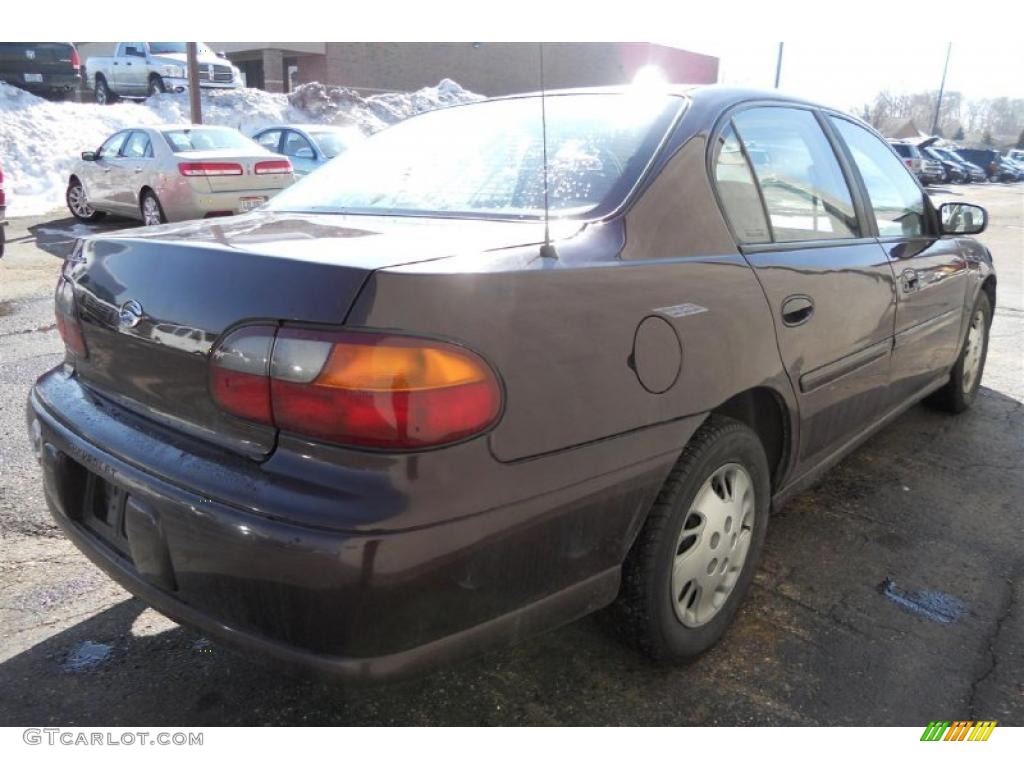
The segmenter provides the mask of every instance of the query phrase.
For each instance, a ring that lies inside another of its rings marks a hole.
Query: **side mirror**
[[[939,211],[941,223],[942,234],[951,235],[974,235],[983,232],[987,226],[987,211],[981,206],[965,203],[945,203],[940,206]]]
[[[94,151],[85,151],[81,153],[81,159],[84,161],[90,162],[94,161],[98,159],[98,154]]]

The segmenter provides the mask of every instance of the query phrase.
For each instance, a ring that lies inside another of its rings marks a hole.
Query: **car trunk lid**
[[[231,417],[217,408],[208,390],[210,351],[223,333],[240,324],[254,322],[290,322],[341,325],[365,281],[374,270],[464,253],[538,242],[542,231],[536,222],[485,222],[267,213],[259,212],[250,215],[152,228],[85,241],[80,257],[66,265],[65,277],[72,282],[88,355],[75,361],[76,373],[87,386],[137,413],[257,459],[269,454],[276,441],[276,429]]]
[[[227,173],[215,175],[189,176],[190,180],[208,184],[210,192],[219,192],[265,190],[279,190],[291,184],[294,178],[292,173],[278,173],[256,174],[256,164],[263,162],[288,160],[283,156],[259,151],[255,147],[253,151],[241,150],[211,150],[180,152],[174,154],[177,164],[222,164],[235,165],[241,168],[241,173]]]

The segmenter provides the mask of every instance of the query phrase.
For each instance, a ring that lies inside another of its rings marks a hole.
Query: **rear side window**
[[[147,133],[140,131],[132,132],[121,153],[123,157],[130,158],[143,158],[152,157],[152,149],[150,139]]]
[[[753,173],[731,124],[719,135],[714,165],[716,187],[723,207],[737,241],[747,244],[769,242],[771,237],[764,211]]]
[[[278,152],[280,143],[281,134],[281,130],[271,130],[263,133],[258,136],[256,140],[259,145],[272,152]]]
[[[829,117],[845,142],[863,179],[877,223],[880,236],[916,236],[925,232],[925,210],[923,193],[912,175],[889,149],[885,143],[865,129],[844,119]]]
[[[766,206],[775,242],[852,238],[860,236],[851,193],[831,146],[812,112],[802,109],[779,107],[763,107],[742,111],[733,118],[733,124],[752,164]]]

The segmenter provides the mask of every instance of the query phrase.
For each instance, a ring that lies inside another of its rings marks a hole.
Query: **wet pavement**
[[[923,726],[930,720],[993,719],[1004,725],[1024,725],[1024,206],[1024,186],[979,185],[936,192],[936,197],[977,201],[989,208],[993,223],[982,238],[994,251],[1001,284],[985,377],[976,408],[955,418],[922,406],[911,409],[772,518],[762,568],[733,628],[716,648],[686,667],[655,666],[618,643],[597,616],[412,681],[375,688],[351,688],[295,675],[263,660],[236,654],[156,614],[111,583],[59,534],[48,518],[24,426],[24,396],[35,377],[61,360],[61,344],[53,325],[52,292],[60,262],[84,225],[48,217],[11,222],[7,255],[0,263],[0,691],[0,725],[105,724],[185,726],[228,724],[889,724]],[[104,228],[131,226],[131,222],[106,220]]]

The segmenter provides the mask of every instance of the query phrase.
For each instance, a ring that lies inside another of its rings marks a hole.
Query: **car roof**
[[[362,132],[356,125],[342,125],[309,123],[283,123],[265,126],[256,131],[257,134],[272,130],[299,130],[305,132],[319,132],[326,129],[330,130],[347,131],[355,130],[361,133]]]
[[[717,84],[666,83],[650,85],[622,85],[556,89],[544,90],[544,96],[551,96],[585,94],[608,94],[625,95],[639,92],[660,93],[666,96],[685,96],[697,100],[733,101],[737,102],[761,100],[781,101],[826,109],[832,108],[783,91],[751,88]],[[493,101],[516,98],[541,96],[540,90],[490,98],[485,101]]]

